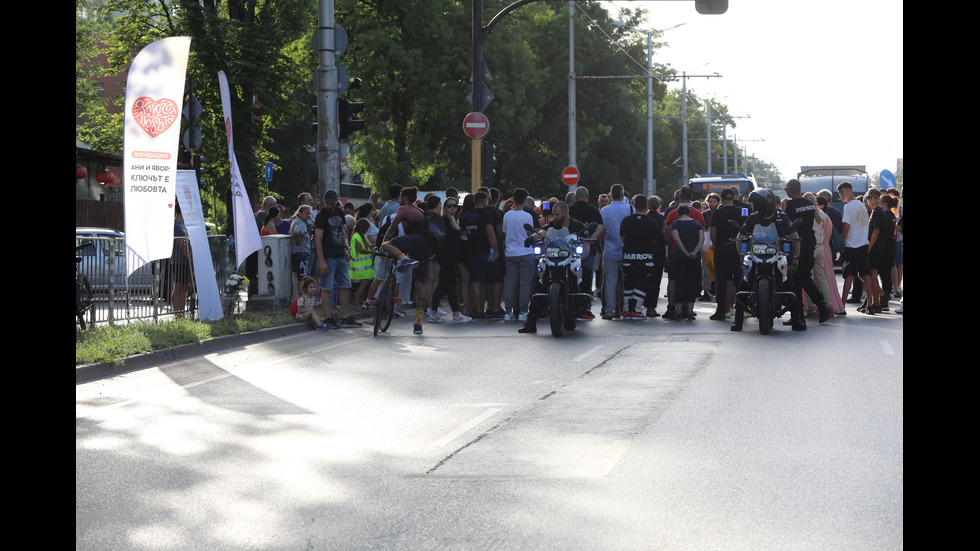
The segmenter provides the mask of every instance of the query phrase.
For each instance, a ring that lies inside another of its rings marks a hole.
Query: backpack
[[[426,213],[426,228],[425,233],[427,234],[430,244],[434,252],[438,251],[442,246],[446,237],[447,231],[442,217],[432,212]]]

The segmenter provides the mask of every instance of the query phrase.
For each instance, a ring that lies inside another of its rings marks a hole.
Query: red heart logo
[[[154,138],[166,131],[179,117],[178,107],[176,103],[169,99],[154,100],[148,97],[140,97],[133,102],[132,114],[136,123],[149,135]]]

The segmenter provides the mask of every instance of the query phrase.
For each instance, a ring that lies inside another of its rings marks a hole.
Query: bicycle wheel
[[[93,303],[91,287],[84,275],[78,275],[76,281],[76,316],[77,322],[82,330],[86,330],[85,316]]]
[[[394,316],[395,298],[395,277],[394,273],[390,273],[386,279],[383,286],[386,292],[386,297],[384,301],[381,323],[381,331],[385,332],[389,327]]]

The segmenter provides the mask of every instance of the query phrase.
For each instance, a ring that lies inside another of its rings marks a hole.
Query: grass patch
[[[213,322],[188,320],[176,320],[159,323],[140,323],[100,326],[84,331],[76,330],[76,366],[95,363],[121,363],[125,357],[178,346],[185,344],[198,343],[218,336],[236,334],[297,323],[287,310],[270,312],[246,312],[238,316]]]

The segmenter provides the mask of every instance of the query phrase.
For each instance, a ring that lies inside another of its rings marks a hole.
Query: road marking
[[[888,355],[894,355],[894,352],[887,340],[880,340],[879,343],[882,350],[883,354]]]
[[[576,357],[571,361],[575,362],[580,362],[587,357],[604,347],[601,345],[595,347]]]
[[[454,440],[469,430],[502,410],[504,408],[490,408],[461,426],[431,444],[432,447],[440,447],[445,445]]]

